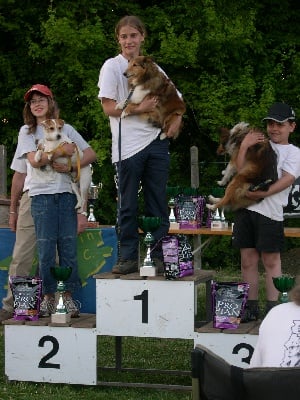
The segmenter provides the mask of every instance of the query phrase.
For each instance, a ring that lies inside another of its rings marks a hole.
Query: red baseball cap
[[[51,96],[49,97],[53,98],[53,95],[51,91],[47,86],[40,84],[35,84],[26,92],[24,96],[24,100],[27,102],[30,98],[33,92],[38,92],[46,96]]]

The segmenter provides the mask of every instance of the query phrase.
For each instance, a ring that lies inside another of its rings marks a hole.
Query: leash
[[[80,179],[81,168],[80,163],[80,158],[79,149],[76,143],[73,144],[75,144],[76,156],[77,173],[76,179],[75,177],[74,179],[73,174],[72,176],[75,183],[79,181]],[[70,165],[70,170],[71,168],[71,160],[69,157],[68,162]]]
[[[117,223],[118,253],[118,258],[120,258],[120,250],[121,242],[120,244],[121,230],[120,222],[121,212],[122,203],[121,192],[121,160],[122,162],[121,155],[121,136],[122,138],[121,131],[121,122],[122,118],[120,116],[119,123],[118,145],[118,152],[117,173]],[[122,111],[126,108],[132,95],[134,91],[134,87],[133,86],[130,90],[122,108]]]

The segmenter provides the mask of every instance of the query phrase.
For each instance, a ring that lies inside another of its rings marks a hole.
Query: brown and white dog
[[[75,164],[77,165],[77,173],[71,172],[72,177],[71,181],[72,189],[75,194],[77,199],[77,203],[75,207],[77,209],[81,212],[87,201],[88,192],[92,179],[92,174],[91,167],[87,166],[80,168],[80,159],[84,156],[82,152],[75,143],[75,151],[71,157],[60,157],[55,159],[56,162],[70,165]],[[54,151],[60,147],[65,143],[73,143],[71,139],[66,135],[63,132],[64,121],[60,119],[49,119],[42,122],[44,133],[44,138],[38,142],[38,149],[35,155],[35,161],[40,161],[43,152],[48,153],[48,158],[51,160]],[[47,173],[48,169],[46,168],[42,170]]]
[[[117,104],[116,109],[122,109],[121,119],[128,116],[147,95],[153,97],[157,97],[157,105],[154,111],[144,113],[139,115],[150,123],[157,127],[161,128],[163,132],[167,132],[174,119],[179,115],[184,115],[186,108],[184,102],[178,93],[174,85],[149,56],[138,56],[130,61],[127,69],[124,74],[128,79],[129,87],[132,91],[131,97]],[[178,130],[172,138],[176,139],[180,132]],[[167,137],[162,132],[161,139]]]
[[[244,122],[240,122],[234,126],[231,130],[222,129],[221,133],[220,142],[217,152],[219,154],[223,154],[227,153],[231,158],[225,170],[222,171],[223,177],[218,183],[222,187],[229,182],[224,195],[221,199],[209,196],[209,200],[211,204],[207,204],[207,207],[212,210],[219,208],[228,208],[232,210],[247,207],[257,202],[246,197],[246,192],[250,190],[267,190],[270,184],[278,179],[277,172],[277,157],[268,140],[257,144],[248,148],[246,155],[245,166],[237,173],[236,163],[237,157],[241,143],[250,130],[255,130]]]

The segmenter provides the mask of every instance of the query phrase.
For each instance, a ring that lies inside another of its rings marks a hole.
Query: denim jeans
[[[169,221],[166,191],[169,169],[170,158],[169,151],[169,139],[160,140],[158,137],[144,149],[130,158],[123,160],[121,163],[119,184],[120,184],[121,197],[119,247],[119,256],[124,259],[138,259],[138,245],[139,241],[138,226],[138,191],[141,182],[144,196],[144,212],[145,216],[153,216],[162,218],[162,224],[153,234],[155,241],[158,241],[168,234],[169,226]]]
[[[60,267],[72,267],[72,272],[70,278],[65,282],[66,290],[72,292],[81,287],[80,279],[78,274],[77,253],[77,213],[75,209],[76,201],[76,195],[69,193],[59,193],[61,194],[39,195],[32,197],[31,210],[36,232],[40,274],[43,285],[43,294],[56,293],[57,282],[53,277],[51,273],[50,268],[55,266],[56,252],[57,247],[59,262]]]

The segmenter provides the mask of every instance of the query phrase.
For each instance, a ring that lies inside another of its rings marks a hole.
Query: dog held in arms
[[[128,79],[129,87],[131,91],[129,97],[116,105],[116,109],[123,110],[120,118],[124,118],[132,113],[137,106],[147,95],[151,97],[156,97],[158,101],[154,111],[138,114],[154,126],[162,129],[162,131],[167,132],[174,119],[179,115],[184,115],[186,108],[184,102],[178,93],[174,85],[170,80],[158,67],[151,57],[147,56],[138,56],[130,61],[124,74]],[[172,138],[176,139],[180,132],[178,130]],[[163,132],[160,137],[163,140],[166,136]]]
[[[75,164],[77,165],[77,173],[71,172],[72,177],[71,181],[72,189],[75,194],[77,199],[77,203],[75,207],[77,209],[81,212],[85,203],[87,202],[87,195],[92,179],[92,174],[91,167],[87,166],[80,168],[80,159],[82,158],[83,154],[76,144],[75,142],[75,151],[71,157],[60,157],[55,159],[57,162],[70,165]],[[60,119],[49,119],[42,122],[44,133],[44,139],[40,140],[38,144],[38,149],[35,155],[35,161],[40,161],[43,152],[48,153],[48,158],[51,160],[54,151],[60,147],[65,143],[73,143],[69,137],[62,132],[64,124],[64,121]],[[44,176],[47,179],[45,174],[53,172],[51,166],[45,166],[49,168],[43,168]]]
[[[227,153],[231,158],[225,170],[222,171],[223,179],[217,182],[220,186],[224,186],[229,182],[222,199],[209,196],[209,202],[213,204],[207,204],[207,207],[212,210],[219,208],[227,208],[233,210],[247,207],[257,202],[246,197],[246,191],[267,190],[270,185],[278,179],[277,170],[277,158],[276,154],[272,148],[270,143],[267,139],[262,142],[248,148],[246,155],[245,164],[241,170],[237,173],[236,163],[239,150],[241,143],[250,130],[256,130],[250,127],[248,123],[240,122],[233,127],[230,131],[223,128],[221,131],[220,142],[217,152],[219,154],[223,154]]]

